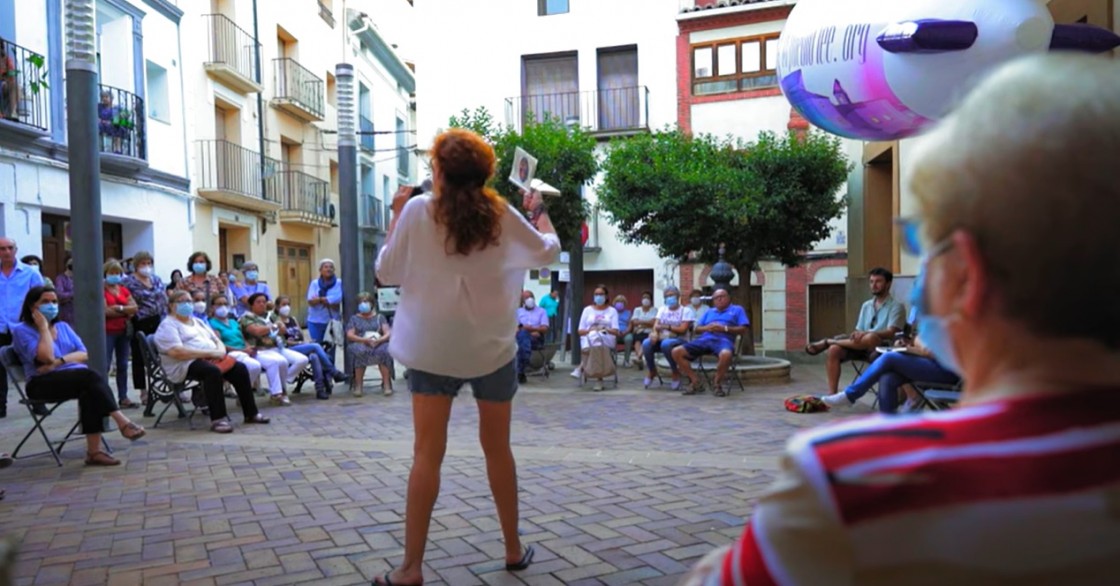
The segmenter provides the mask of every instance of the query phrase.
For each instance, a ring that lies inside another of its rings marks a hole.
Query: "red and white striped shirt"
[[[743,535],[703,583],[712,585],[897,584],[1120,584],[1120,432],[1120,388],[996,401],[917,417],[868,417],[810,431],[790,439],[781,478],[757,507]]]

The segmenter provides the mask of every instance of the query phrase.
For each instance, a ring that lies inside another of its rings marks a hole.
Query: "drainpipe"
[[[259,24],[257,0],[253,0],[252,6],[253,10],[253,19],[254,39],[257,45],[255,55],[257,74],[257,83],[262,86],[262,90],[258,92],[257,101],[258,127],[258,144],[260,155],[260,174],[262,199],[267,198],[266,155],[266,148],[263,111],[263,75],[261,51],[262,44],[259,37]],[[262,235],[267,231],[267,220],[262,217],[261,228]]]

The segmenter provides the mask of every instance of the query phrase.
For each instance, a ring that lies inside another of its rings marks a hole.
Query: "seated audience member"
[[[640,304],[634,309],[629,321],[629,333],[625,335],[626,357],[624,364],[628,365],[631,349],[636,355],[635,364],[638,370],[643,369],[644,343],[651,335],[658,311],[653,305],[653,294],[649,291],[642,291]],[[625,330],[620,324],[620,329]]]
[[[673,349],[686,342],[695,321],[695,316],[691,307],[680,305],[680,290],[675,286],[668,286],[663,293],[666,306],[659,309],[654,322],[651,335],[643,344],[643,353],[648,371],[643,383],[647,389],[651,386],[653,378],[658,376],[655,352],[662,352],[671,367],[671,390],[680,390],[680,374],[677,364],[672,355]]]
[[[271,370],[273,374],[267,376],[269,381],[273,385],[273,377],[279,379],[279,370],[282,364],[286,368],[286,360],[282,362],[270,356],[266,357],[258,357],[255,349],[249,346],[238,322],[232,318],[228,299],[223,293],[213,297],[210,304],[211,316],[206,322],[220,338],[229,355],[239,362],[245,365],[248,371],[251,384],[256,389],[259,385],[259,378],[262,371]]]
[[[852,333],[811,343],[805,347],[806,354],[815,355],[827,350],[827,362],[826,371],[830,394],[835,394],[838,390],[842,362],[853,360],[870,360],[872,351],[878,347],[892,345],[895,334],[903,330],[906,312],[904,305],[893,298],[890,293],[893,276],[891,272],[883,268],[875,268],[869,272],[869,281],[870,289],[873,296],[862,305],[855,329]]]
[[[282,295],[277,297],[275,304],[275,312],[272,317],[273,322],[277,325],[281,338],[283,338],[285,347],[308,357],[313,370],[313,375],[318,399],[327,400],[333,391],[333,382],[342,383],[348,381],[348,376],[334,367],[334,363],[329,357],[322,345],[312,342],[305,342],[303,333],[296,319],[291,316],[291,305],[290,298]]]
[[[205,294],[201,291],[195,291],[191,294],[193,303],[192,306],[192,316],[203,321],[207,321],[210,317],[208,300],[205,298]]]
[[[740,540],[703,558],[683,584],[862,584],[866,585],[1115,584],[1120,544],[1117,488],[1120,480],[1120,326],[1120,266],[1115,257],[1120,247],[1120,183],[1116,179],[1116,155],[1120,148],[1120,71],[1110,58],[1042,52],[993,70],[931,133],[914,141],[904,188],[915,195],[917,215],[904,224],[905,245],[923,258],[914,291],[919,333],[936,360],[965,379],[960,405],[951,412],[906,418],[867,417],[803,432],[789,442],[779,479],[757,505]]]
[[[517,311],[518,328],[516,339],[518,346],[517,363],[518,383],[525,383],[527,379],[526,372],[529,366],[532,351],[543,348],[545,335],[549,329],[547,313],[544,308],[537,306],[534,294],[527,290],[522,292],[522,306]]]
[[[270,297],[270,291],[268,285],[258,281],[259,273],[259,267],[255,261],[246,261],[241,268],[243,280],[230,280],[229,291],[233,298],[235,316],[239,319],[250,311],[248,298],[253,294],[260,293]]]
[[[355,370],[351,384],[352,394],[357,397],[362,396],[365,370],[370,366],[377,365],[382,381],[382,391],[385,396],[393,395],[392,385],[394,368],[392,357],[389,352],[389,342],[393,331],[385,317],[377,313],[373,295],[367,292],[362,292],[357,296],[358,312],[348,320],[345,333],[347,341],[346,351],[351,353]]]
[[[589,356],[593,348],[604,348],[613,350],[616,346],[619,329],[618,311],[612,306],[608,305],[609,289],[604,285],[598,285],[593,292],[593,303],[585,308],[582,312],[577,334],[581,337],[581,365],[571,374],[579,379],[588,366]],[[603,377],[596,376],[597,381],[594,390],[602,390]],[[613,363],[609,366],[613,368]]]
[[[627,307],[627,298],[620,294],[615,296],[613,301],[613,305],[619,317],[619,332],[622,339],[619,343],[624,353],[624,359],[623,366],[629,367],[630,351],[629,345],[632,345],[633,339],[630,324],[631,311]]]
[[[121,462],[101,450],[101,436],[104,431],[105,418],[109,417],[117,424],[122,436],[133,442],[145,435],[145,430],[121,412],[106,381],[101,375],[87,367],[88,356],[83,342],[67,323],[58,320],[59,307],[57,295],[51,287],[37,286],[30,289],[24,299],[18,325],[11,326],[12,346],[22,365],[27,381],[26,390],[29,400],[51,403],[77,399],[82,432],[86,435],[87,453],[85,464],[93,466],[117,466]]]
[[[154,341],[160,355],[160,363],[169,379],[176,384],[189,379],[201,382],[211,421],[211,431],[218,433],[230,433],[233,429],[228,414],[223,393],[224,381],[231,384],[241,405],[245,424],[267,424],[270,420],[258,412],[247,366],[230,355],[222,341],[206,322],[193,317],[194,309],[188,292],[180,290],[169,293],[169,316],[162,321],[155,334]]]
[[[238,323],[249,347],[254,349],[256,358],[269,378],[270,389],[273,403],[286,405],[291,403],[283,386],[284,381],[291,383],[309,363],[309,356],[284,348],[279,333],[279,326],[270,322],[267,317],[268,296],[262,293],[254,293],[249,296],[248,301],[249,313],[242,316]],[[270,362],[280,364],[280,368],[273,371],[263,365]],[[284,376],[284,380],[273,380],[272,371]],[[278,401],[275,388],[282,390]]]
[[[690,306],[698,321],[704,314],[712,308],[704,302],[702,290],[693,290],[690,294]]]
[[[715,376],[713,394],[721,397],[727,394],[723,383],[734,357],[736,337],[746,333],[750,321],[741,306],[731,304],[729,293],[723,289],[716,289],[712,296],[714,307],[705,313],[703,318],[697,321],[694,332],[700,335],[689,342],[672,349],[672,356],[678,367],[690,380],[690,388],[682,394],[689,395],[700,394],[705,390],[698,376],[691,367],[691,362],[702,356],[709,355],[717,355],[717,368]]]

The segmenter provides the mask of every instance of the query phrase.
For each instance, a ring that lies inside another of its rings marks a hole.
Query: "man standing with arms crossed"
[[[7,237],[0,237],[0,321],[0,347],[10,345],[12,341],[9,324],[19,323],[22,304],[28,292],[32,287],[40,286],[44,283],[39,273],[18,260],[18,248],[15,240]],[[5,418],[7,414],[8,380],[7,372],[0,366],[0,418]]]

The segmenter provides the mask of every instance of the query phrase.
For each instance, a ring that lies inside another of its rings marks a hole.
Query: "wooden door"
[[[121,224],[115,223],[103,223],[103,257],[106,261],[110,259],[123,260],[123,241],[122,228]]]
[[[290,297],[293,309],[293,313],[301,323],[306,321],[307,302],[306,297],[308,287],[312,279],[311,252],[310,247],[296,244],[278,243],[277,252],[279,273],[277,287],[273,290],[276,295],[282,294]]]
[[[809,341],[814,341],[844,333],[850,330],[846,322],[846,304],[845,285],[841,284],[809,285]]]
[[[65,238],[66,221],[63,217],[43,214],[41,225],[43,260],[42,274],[53,279],[65,270],[65,260],[69,255]]]
[[[750,308],[747,309],[752,334],[755,344],[761,344],[763,338],[762,287],[754,284],[751,288]]]
[[[218,270],[220,272],[228,272],[227,261],[229,251],[228,248],[228,229],[219,227],[219,247]]]

